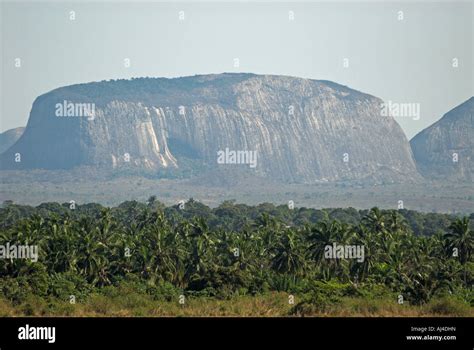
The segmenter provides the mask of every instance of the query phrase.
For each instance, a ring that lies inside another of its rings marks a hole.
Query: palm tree
[[[457,219],[449,226],[450,232],[445,233],[444,237],[448,244],[448,246],[451,250],[457,247],[459,254],[459,258],[460,262],[464,265],[468,261],[470,261],[474,245],[474,231],[470,230],[470,219],[466,216],[461,219]]]
[[[310,232],[308,236],[309,246],[311,256],[316,263],[322,264],[325,258],[324,257],[325,247],[329,245],[336,241],[336,232],[339,230],[337,221],[330,222],[326,221],[323,221],[310,228]]]
[[[348,277],[348,273],[349,265],[337,259],[326,259],[325,255],[326,247],[331,246],[335,243],[342,245],[346,244],[352,239],[352,230],[349,225],[342,224],[336,220],[331,221],[333,222],[323,221],[318,223],[310,229],[310,232],[307,236],[309,247],[310,255],[313,260],[320,268],[323,275],[323,278],[328,279],[338,274]]]
[[[368,214],[362,218],[362,224],[366,227],[372,232],[378,235],[385,235],[387,232],[387,217],[379,208],[375,207],[370,210]]]
[[[147,226],[143,231],[141,242],[142,244],[141,248],[146,262],[146,270],[148,277],[152,277],[155,281],[158,278],[164,278],[167,280],[172,280],[174,275],[173,245],[175,244],[175,238],[169,225],[163,214],[161,213],[157,217],[154,223]],[[147,251],[143,253],[143,249]]]
[[[380,258],[379,250],[380,252],[379,243],[374,232],[363,225],[360,225],[355,228],[355,235],[353,241],[354,244],[359,245],[364,247],[364,260],[361,262],[354,262],[351,269],[351,275],[356,278],[357,281],[362,281],[366,279],[371,273],[376,264],[380,261],[379,256]]]
[[[471,260],[471,257],[474,246],[474,231],[470,229],[470,219],[466,216],[461,219],[459,218],[457,219],[449,226],[450,232],[445,233],[444,237],[448,248],[451,253],[454,249],[458,249],[460,263],[464,266],[464,282],[467,283],[467,274],[466,263]]]
[[[306,263],[301,241],[295,230],[289,229],[285,229],[279,236],[279,238],[272,252],[272,268],[280,273],[289,273],[299,275],[306,269]]]

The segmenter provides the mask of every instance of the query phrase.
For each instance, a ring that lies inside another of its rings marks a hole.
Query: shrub
[[[427,304],[427,308],[428,312],[435,314],[441,315],[460,316],[468,316],[471,312],[469,304],[458,299],[454,297],[443,297],[432,301]]]
[[[75,273],[71,272],[67,272],[65,273],[56,273],[52,274],[50,278],[49,289],[49,294],[62,300],[68,300],[71,295],[75,296],[77,301],[78,298],[83,298],[88,295],[92,287],[91,287],[83,277]]]
[[[41,297],[32,294],[28,294],[25,299],[24,302],[20,305],[20,309],[22,313],[26,316],[41,316],[47,313],[49,307],[47,302]]]
[[[332,281],[327,282],[315,281],[311,287],[310,292],[306,294],[301,302],[297,304],[290,310],[290,314],[303,316],[318,313],[325,313],[341,302],[343,296],[351,292],[351,286],[348,284],[343,284]]]
[[[0,279],[0,290],[6,299],[7,299],[15,305],[18,305],[25,301],[29,293],[31,293],[28,282],[25,276],[21,276],[16,278],[7,277]]]
[[[180,289],[176,288],[173,284],[165,281],[160,281],[157,285],[153,286],[148,286],[147,293],[151,295],[154,300],[161,301],[171,301],[176,299],[181,293]]]
[[[279,291],[291,293],[303,293],[308,292],[311,288],[311,284],[308,280],[299,278],[294,275],[274,273],[269,279],[269,286],[270,290],[275,291]]]

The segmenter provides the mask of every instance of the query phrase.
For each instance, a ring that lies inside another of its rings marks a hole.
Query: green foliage
[[[49,294],[62,300],[69,301],[70,296],[74,296],[78,300],[84,299],[87,295],[91,292],[92,288],[83,277],[76,273],[71,271],[63,273],[55,273],[50,276],[49,290]]]
[[[292,310],[296,314],[324,313],[345,298],[384,299],[395,301],[399,293],[412,305],[431,303],[434,297],[455,296],[468,305],[472,305],[474,232],[469,218],[459,218],[436,214],[422,214],[404,210],[399,211],[374,209],[360,212],[352,208],[319,210],[303,208],[291,210],[287,207],[264,203],[253,207],[228,201],[213,209],[191,199],[183,207],[165,207],[152,195],[146,204],[130,200],[114,208],[106,208],[96,204],[79,205],[72,211],[67,204],[46,203],[34,208],[6,203],[0,210],[0,244],[31,244],[39,246],[39,261],[35,262],[23,259],[0,259],[0,290],[3,296],[15,305],[25,305],[25,313],[33,312],[33,296],[46,300],[51,297],[66,302],[72,294],[79,300],[90,299],[99,311],[107,308],[107,298],[118,299],[127,296],[121,303],[142,310],[153,301],[176,301],[179,295],[212,297],[220,299],[277,291],[303,295],[303,299]],[[341,245],[355,245],[364,247],[364,259],[326,258],[325,249],[334,243]],[[71,306],[52,305],[69,314]],[[370,311],[375,305],[360,306]]]
[[[294,306],[290,312],[290,314],[301,315],[303,316],[307,314],[320,313],[325,313],[336,304],[340,303],[342,301],[342,297],[352,292],[350,290],[350,285],[346,284],[343,284],[333,281],[324,282],[316,281],[311,287],[310,291],[304,296],[303,300]]]

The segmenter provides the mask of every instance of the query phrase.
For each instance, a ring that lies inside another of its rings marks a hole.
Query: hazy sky
[[[397,119],[409,138],[441,117],[444,113],[473,96],[473,37],[473,2],[416,3],[354,2],[316,2],[288,3],[267,1],[262,3],[250,2],[203,3],[198,1],[173,3],[131,2],[44,2],[2,2],[1,13],[1,42],[2,58],[0,131],[26,124],[32,103],[37,96],[61,86],[84,82],[145,76],[168,77],[227,72],[245,72],[289,75],[307,78],[330,80],[393,102],[420,104],[421,115],[419,120],[405,117]],[[459,68],[452,68],[453,57],[459,60]],[[21,58],[21,68],[15,68],[15,58]],[[239,59],[241,67],[234,67],[234,57]],[[130,59],[130,68],[123,65],[126,58]],[[70,11],[75,11],[75,20],[70,20]],[[289,20],[289,11],[294,11],[294,20]],[[404,20],[398,20],[399,11],[403,11]],[[179,19],[179,11],[184,11],[184,20]],[[346,57],[350,67],[342,66]]]

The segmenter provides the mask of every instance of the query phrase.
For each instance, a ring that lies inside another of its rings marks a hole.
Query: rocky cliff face
[[[400,182],[417,180],[418,175],[408,141],[398,124],[390,117],[380,116],[380,99],[331,82],[290,77],[246,74],[220,74],[169,79],[146,78],[75,85],[57,89],[39,97],[34,102],[27,127],[21,139],[0,157],[2,169],[58,168],[67,169],[84,165],[116,169],[131,167],[159,172],[164,169],[179,169],[188,160],[214,168],[247,169],[262,177],[289,182],[302,182],[367,180],[373,182]],[[250,165],[254,155],[256,159],[255,166]],[[14,161],[20,153],[21,161]]]
[[[468,100],[447,113],[438,121],[415,136],[410,142],[420,171],[425,177],[436,179],[445,179],[474,181],[474,96]]]

